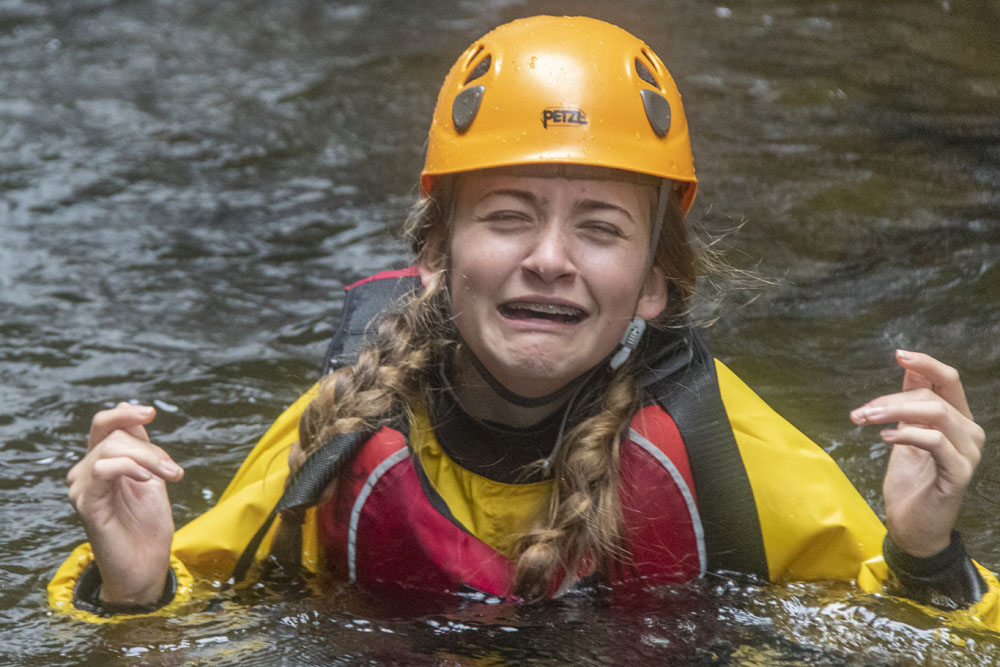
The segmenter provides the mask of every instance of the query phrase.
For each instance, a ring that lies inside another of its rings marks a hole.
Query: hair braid
[[[600,398],[596,414],[582,421],[568,433],[555,465],[556,478],[546,517],[533,529],[520,538],[520,554],[516,566],[514,592],[525,599],[538,599],[552,594],[560,578],[569,581],[605,568],[610,559],[622,557],[622,516],[619,495],[619,451],[622,438],[638,405],[640,389],[630,362],[613,373]]]
[[[421,400],[436,383],[437,365],[445,351],[454,346],[455,336],[447,314],[447,304],[440,281],[437,276],[428,287],[407,297],[400,311],[386,314],[379,323],[373,342],[364,348],[353,365],[338,369],[320,381],[318,394],[299,419],[300,445],[304,455],[309,455],[336,434],[363,431],[373,431],[409,412],[410,407]]]

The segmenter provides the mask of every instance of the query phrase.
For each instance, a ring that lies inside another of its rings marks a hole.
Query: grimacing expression
[[[453,316],[463,340],[484,365],[506,388],[526,397],[542,396],[557,390],[605,359],[616,347],[633,315],[652,320],[666,305],[666,287],[660,270],[646,271],[650,241],[651,187],[624,180],[595,178],[594,169],[576,170],[563,166],[554,177],[540,176],[537,167],[519,174],[517,168],[464,174],[457,179],[447,244]],[[420,266],[426,278],[429,268]]]

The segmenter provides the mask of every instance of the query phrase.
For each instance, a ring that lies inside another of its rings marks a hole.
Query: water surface
[[[152,401],[160,410],[152,432],[188,472],[171,492],[179,525],[210,507],[247,451],[275,416],[311,383],[341,307],[341,287],[378,269],[406,265],[405,249],[393,236],[412,199],[435,92],[456,54],[491,25],[532,13],[583,13],[614,21],[644,37],[666,61],[684,95],[702,188],[691,218],[710,233],[734,230],[726,239],[730,262],[776,281],[751,292],[731,291],[702,311],[719,318],[710,335],[715,350],[772,404],[829,450],[877,511],[887,452],[872,429],[856,429],[846,418],[847,410],[898,385],[901,374],[891,361],[894,347],[926,349],[962,369],[973,410],[989,435],[1000,430],[1000,79],[1000,13],[995,2],[799,2],[768,0],[729,7],[693,1],[633,2],[612,11],[599,2],[294,2],[210,3],[175,1],[41,3],[0,1],[0,505],[6,537],[0,548],[0,661],[21,664],[586,664],[663,662],[701,664],[993,664],[1000,661],[1000,643],[992,633],[955,629],[897,599],[862,595],[844,583],[763,587],[708,581],[613,605],[575,597],[527,609],[483,604],[433,611],[373,604],[345,588],[318,598],[267,589],[224,595],[186,616],[96,628],[49,614],[43,586],[83,532],[65,497],[65,472],[80,457],[91,414],[120,400]],[[1000,457],[989,449],[960,522],[969,548],[987,566],[1000,567],[1000,539],[995,528]]]

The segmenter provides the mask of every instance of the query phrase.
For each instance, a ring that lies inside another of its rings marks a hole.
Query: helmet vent
[[[669,129],[671,120],[671,112],[669,102],[658,92],[647,89],[642,89],[640,94],[648,120],[652,128],[657,135],[662,138],[666,135]]]
[[[463,69],[467,69],[470,63],[474,61],[484,49],[484,45],[480,44],[474,47],[474,49],[470,48],[471,52],[465,57],[463,65],[462,64]]]
[[[485,88],[483,85],[475,85],[464,90],[457,95],[453,103],[452,112],[452,120],[457,132],[462,135],[471,125],[479,110]]]
[[[658,82],[650,71],[640,59],[636,58],[634,62],[635,66],[636,72],[640,79],[653,86],[659,89],[660,87]]]
[[[491,63],[491,57],[488,53],[475,67],[469,74],[465,80],[463,86],[485,75],[489,70]]]

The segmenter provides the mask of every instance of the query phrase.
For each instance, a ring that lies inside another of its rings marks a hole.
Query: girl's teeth
[[[523,302],[516,302],[503,305],[500,311],[507,317],[515,319],[536,318],[557,320],[567,322],[577,322],[584,313],[575,307],[558,304],[550,304]]]

